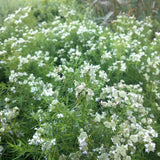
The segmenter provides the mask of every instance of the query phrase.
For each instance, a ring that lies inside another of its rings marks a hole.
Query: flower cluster
[[[13,133],[13,127],[14,127],[12,123],[12,122],[19,114],[19,108],[17,107],[12,108],[11,110],[7,104],[5,107],[5,109],[1,110],[0,113],[0,140],[1,144],[2,144],[1,139],[3,138],[3,135],[7,134],[9,131],[12,135]],[[3,145],[0,145],[0,155],[2,154],[4,149],[6,149],[3,146]],[[7,102],[10,100],[7,98],[5,98],[5,101]]]
[[[86,84],[83,82],[75,88],[76,92],[76,97],[79,98],[77,97],[82,96],[86,97],[86,100],[92,100],[94,95],[94,93],[90,88],[86,88]]]
[[[87,154],[87,151],[88,149],[86,140],[88,137],[86,132],[81,131],[81,132],[78,138],[79,145],[79,149],[84,153],[82,154]]]
[[[39,128],[35,133],[36,134],[34,134],[32,139],[29,139],[29,145],[34,145],[39,146],[40,144],[42,151],[47,150],[51,150],[52,147],[56,145],[56,139],[54,138],[55,139],[50,139],[42,138],[42,136],[41,138],[43,131],[44,133],[43,128]]]
[[[0,123],[1,128],[0,129],[0,133],[3,133],[1,134],[5,133],[5,132],[10,130],[9,122],[10,123],[11,123],[13,119],[17,117],[19,113],[19,108],[17,107],[12,108],[14,109],[10,109],[7,105],[6,108],[2,110],[1,109],[0,116],[0,120],[1,118]]]

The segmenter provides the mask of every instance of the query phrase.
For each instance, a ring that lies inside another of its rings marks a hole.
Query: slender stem
[[[113,0],[114,12],[114,16],[116,19],[117,13],[117,0]]]
[[[142,6],[141,1],[142,0],[138,0],[137,7],[136,18],[138,18],[140,14],[141,10],[141,4]]]

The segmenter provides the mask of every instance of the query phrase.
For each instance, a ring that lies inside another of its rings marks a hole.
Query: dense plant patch
[[[63,6],[57,6],[56,11],[52,19],[46,22],[42,19],[38,19],[38,24],[34,10],[28,7],[18,9],[15,13],[10,15],[4,20],[3,25],[0,29],[0,105],[0,153],[1,159],[32,159],[63,160],[67,159],[76,160],[110,160],[159,159],[160,153],[160,144],[158,134],[160,131],[160,119],[159,115],[160,111],[160,80],[159,68],[160,66],[160,33],[152,34],[152,22],[149,17],[142,21],[137,21],[134,17],[118,16],[117,20],[113,21],[111,28],[103,27],[96,24],[92,21],[87,19],[77,20],[76,10],[69,10]],[[154,35],[155,39],[151,39]]]

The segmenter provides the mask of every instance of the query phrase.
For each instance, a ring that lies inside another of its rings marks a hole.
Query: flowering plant
[[[3,25],[0,29],[0,70],[3,71],[0,79],[1,83],[0,112],[0,154],[3,159],[15,159],[19,158],[24,159],[28,157],[35,160],[40,159],[69,159],[73,160],[80,159],[119,160],[144,159],[154,157],[155,160],[159,154],[159,149],[158,134],[160,131],[160,127],[157,121],[159,114],[160,95],[159,88],[160,84],[159,77],[160,58],[159,54],[160,38],[160,33],[155,33],[155,38],[151,40],[152,32],[152,23],[149,17],[143,21],[139,21],[132,17],[120,16],[113,22],[112,27],[113,31],[109,28],[100,26],[90,20],[71,20],[75,14],[75,10],[68,12],[68,14],[64,14],[63,6],[59,6],[58,11],[61,16],[54,17],[53,22],[48,22],[36,23],[31,7],[21,8],[13,14],[6,18]],[[32,18],[34,24],[29,23]],[[62,17],[65,16],[65,22]]]

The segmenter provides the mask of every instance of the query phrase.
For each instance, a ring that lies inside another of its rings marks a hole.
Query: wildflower
[[[95,95],[94,94],[93,90],[92,90],[88,88],[86,89],[87,95],[86,93],[86,98],[88,101],[93,99],[91,98]]]
[[[150,151],[154,152],[155,148],[155,143],[151,143],[153,142],[146,144],[145,145],[145,151],[149,153]]]
[[[131,134],[130,139],[133,143],[137,143],[138,141],[138,136],[136,135],[132,135]]]
[[[101,120],[101,115],[97,113],[96,112],[96,116],[94,120],[96,122],[100,122]]]
[[[5,102],[9,102],[11,100],[7,97],[3,100],[5,100]]]
[[[87,152],[88,149],[86,140],[88,137],[86,132],[82,131],[81,132],[78,138],[79,145],[80,147],[78,148],[84,152],[85,150]]]
[[[130,156],[126,156],[124,160],[131,160],[131,157]]]
[[[62,113],[61,114],[57,114],[58,119],[59,118],[63,118],[64,117]]]
[[[160,157],[160,152],[159,153],[158,151],[157,156]]]
[[[54,92],[53,93],[52,88],[48,88],[50,89],[44,89],[43,91],[43,95],[48,96],[53,96]]]
[[[81,92],[85,89],[86,85],[84,82],[82,83],[78,86],[77,86],[75,90],[76,90],[76,97],[80,94],[78,93],[83,93]]]

